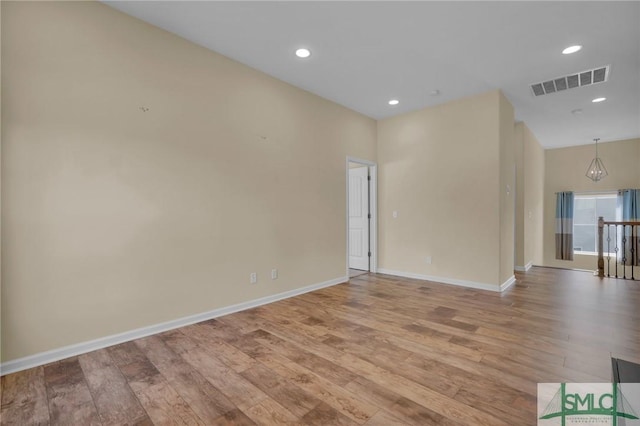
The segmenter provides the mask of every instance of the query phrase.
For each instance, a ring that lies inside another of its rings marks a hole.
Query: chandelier
[[[602,161],[598,156],[598,145],[599,137],[594,139],[596,149],[596,153],[595,157],[591,162],[587,170],[585,175],[589,178],[595,182],[597,182],[606,177],[608,173]]]

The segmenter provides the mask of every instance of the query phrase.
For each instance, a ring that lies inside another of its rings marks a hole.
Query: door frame
[[[347,156],[345,164],[346,196],[346,206],[345,210],[346,220],[346,230],[345,234],[346,246],[346,276],[349,277],[349,177],[349,163],[355,163],[367,166],[370,178],[369,189],[369,202],[371,218],[369,222],[369,249],[371,253],[369,272],[373,273],[377,273],[377,220],[378,216],[377,207],[377,164],[368,160],[360,159],[355,157]]]

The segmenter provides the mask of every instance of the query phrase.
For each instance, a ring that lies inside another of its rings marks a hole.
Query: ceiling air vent
[[[610,65],[605,66],[585,71],[565,76],[552,79],[546,81],[533,84],[530,86],[535,96],[539,96],[552,93],[599,83],[606,82],[608,79]]]

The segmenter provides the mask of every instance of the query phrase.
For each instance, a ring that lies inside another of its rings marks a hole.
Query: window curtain
[[[574,202],[574,192],[560,192],[556,194],[556,230],[555,234],[556,250],[556,259],[563,260],[573,260],[573,224]]]
[[[622,257],[617,260],[622,263],[635,266],[640,266],[640,231],[640,226],[636,226],[634,231],[632,226],[626,226],[622,238],[624,239],[619,244]],[[621,216],[621,221],[640,221],[640,189],[626,189],[618,191],[618,206]]]

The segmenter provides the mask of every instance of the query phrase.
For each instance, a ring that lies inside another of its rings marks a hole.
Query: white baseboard
[[[505,281],[505,282],[500,285],[500,292],[503,292],[514,284],[516,283],[516,279],[514,275],[512,275],[512,276]]]
[[[4,375],[35,367],[107,347],[155,334],[222,316],[282,300],[327,287],[343,283],[348,281],[348,276],[338,278],[292,290],[213,310],[133,330],[47,351],[10,361],[0,364],[0,375]]]
[[[532,266],[532,262],[528,262],[524,267],[520,266],[515,266],[514,269],[515,271],[522,272],[526,272],[530,270]]]
[[[378,268],[378,273],[403,277],[436,282],[483,290],[498,292],[503,291],[515,282],[515,278],[513,276],[500,286],[493,284],[484,283],[472,281],[455,279],[444,277],[431,276],[382,268]]]

